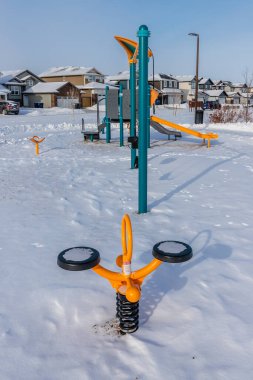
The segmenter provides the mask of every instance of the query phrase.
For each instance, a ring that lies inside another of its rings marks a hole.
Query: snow
[[[39,77],[61,76],[76,75],[97,74],[101,74],[96,68],[92,67],[88,67],[70,66],[65,66],[61,67],[53,67],[44,72],[38,75],[40,76]]]
[[[71,250],[67,251],[64,255],[64,259],[67,260],[77,261],[81,261],[89,259],[92,255],[93,251],[91,249],[87,248],[72,248]]]
[[[57,93],[59,89],[68,83],[69,82],[65,82],[61,81],[63,82],[53,82],[41,83],[43,82],[38,83],[24,92],[24,94],[41,93]]]
[[[175,253],[173,254],[179,253],[185,250],[186,247],[182,244],[178,242],[168,241],[164,242],[160,243],[157,248],[162,251],[164,252],[171,253]]]
[[[176,141],[170,141],[151,128],[151,148],[148,153],[148,214],[138,215],[138,170],[130,170],[130,151],[127,145],[127,129],[125,129],[125,147],[119,148],[119,129],[117,125],[112,126],[112,144],[106,144],[104,134],[99,142],[84,142],[81,133],[81,118],[85,117],[85,125],[93,129],[95,125],[96,112],[79,110],[22,110],[20,115],[0,116],[0,234],[0,253],[1,257],[0,278],[1,303],[0,308],[0,378],[4,380],[66,380],[134,379],[143,380],[163,379],[224,380],[250,379],[252,371],[253,336],[252,327],[253,310],[251,303],[253,288],[252,232],[253,220],[252,184],[253,180],[253,124],[240,124],[191,126],[195,112],[157,107],[157,115],[201,131],[214,131],[220,134],[209,150],[201,144],[201,140],[185,134]],[[76,272],[65,271],[57,266],[57,255],[66,248],[83,246],[93,247],[100,252],[102,265],[112,270],[118,270],[114,261],[121,251],[121,219],[126,212],[130,215],[133,228],[134,245],[132,267],[134,271],[152,261],[152,247],[159,241],[172,240],[185,242],[193,248],[193,259],[179,264],[164,263],[144,281],[140,303],[140,328],[134,335],[119,336],[115,319],[115,292],[109,283],[91,270]],[[40,146],[40,155],[36,157],[34,145],[29,139],[33,134],[46,138]]]

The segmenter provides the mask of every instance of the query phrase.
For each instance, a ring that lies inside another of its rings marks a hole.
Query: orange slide
[[[156,116],[151,116],[150,118],[155,122],[168,126],[177,130],[181,131],[199,138],[203,139],[204,144],[206,139],[208,141],[207,145],[208,149],[211,145],[210,142],[211,139],[218,139],[218,134],[216,134],[212,132],[203,133],[184,127],[169,121],[163,119]]]

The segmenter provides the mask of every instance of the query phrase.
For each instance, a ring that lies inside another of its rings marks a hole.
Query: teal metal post
[[[148,98],[147,93],[148,95],[148,38],[150,35],[148,28],[145,24],[139,27],[137,35],[139,38],[139,106],[138,104],[139,112],[139,141],[138,145],[139,151],[139,189],[138,210],[139,214],[147,212],[147,128],[148,120],[147,116]]]
[[[105,102],[106,114],[105,118],[106,130],[106,143],[110,143],[111,135],[111,127],[110,118],[108,116],[108,96],[109,86],[106,86],[105,93]]]
[[[119,94],[119,109],[120,115],[119,113],[120,129],[120,147],[124,146],[124,139],[123,122],[123,87],[124,86],[120,85]]]
[[[147,92],[148,99],[147,116],[147,147],[150,148],[150,86],[148,86],[148,94]]]
[[[130,108],[131,112],[130,121],[130,136],[135,138],[136,134],[136,63],[132,61],[131,63],[130,61]],[[135,167],[136,153],[136,149],[131,148],[131,169],[134,169]]]

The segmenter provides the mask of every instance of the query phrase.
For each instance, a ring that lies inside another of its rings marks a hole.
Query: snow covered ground
[[[192,127],[218,132],[220,137],[208,150],[200,140],[184,134],[182,140],[172,141],[152,130],[152,142],[148,158],[148,195],[149,213],[141,215],[136,214],[138,199],[138,170],[130,170],[130,151],[127,145],[120,149],[118,127],[112,127],[112,144],[106,144],[104,138],[98,142],[84,144],[80,130],[83,116],[87,128],[93,128],[96,118],[96,112],[58,110],[23,110],[20,116],[0,116],[0,255],[1,259],[0,274],[0,380],[98,380],[102,379],[133,380],[175,379],[180,380],[248,380],[252,378],[253,331],[252,326],[253,260],[252,256],[253,208],[253,124],[209,125]],[[116,271],[115,258],[121,252],[120,229],[121,219],[125,212],[131,216],[134,236],[133,269],[139,269],[152,259],[152,247],[156,242],[164,240],[178,240],[191,244],[194,256],[190,261],[179,264],[163,264],[144,282],[140,304],[140,328],[134,335],[119,336],[112,326],[115,315],[115,292],[108,283],[91,271],[67,272],[58,267],[56,263],[58,253],[69,247],[84,245],[93,247],[101,252],[101,264]],[[191,124],[194,116],[186,110],[170,110],[160,107],[156,114],[169,120]],[[28,139],[34,135],[46,138],[40,148],[41,154],[36,158],[34,145]]]

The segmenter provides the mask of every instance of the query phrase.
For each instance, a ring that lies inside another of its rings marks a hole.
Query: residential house
[[[102,99],[105,95],[105,90],[107,86],[110,90],[113,89],[119,90],[118,89],[117,87],[105,84],[105,83],[94,82],[90,82],[83,86],[75,86],[80,90],[81,102],[81,107],[83,108],[92,106]]]
[[[64,107],[74,108],[76,104],[80,104],[80,92],[78,88],[69,82],[64,82],[60,81],[62,82],[39,83],[23,92],[23,100],[24,106],[28,107],[49,108],[58,106],[59,107]]]
[[[240,99],[240,103],[243,105],[247,105],[248,102],[248,105],[253,105],[253,93],[249,92],[250,93],[240,93],[241,98]]]
[[[249,92],[248,91],[248,87],[246,83],[232,83],[231,87],[231,91],[245,93]]]
[[[94,67],[89,67],[87,68],[85,67],[65,66],[63,67],[54,67],[44,72],[39,75],[42,80],[46,82],[69,82],[76,86],[83,86],[90,82],[95,82],[104,83],[104,75]]]
[[[10,100],[15,101],[23,105],[22,101],[23,99],[23,93],[24,91],[38,83],[43,82],[43,80],[29,70],[24,70],[2,71],[0,71],[0,85],[4,86],[5,88],[9,90],[7,93],[7,99]]]
[[[230,91],[226,92],[227,94],[226,103],[229,104],[240,104],[241,102],[241,94],[238,92],[228,92]]]
[[[203,91],[207,90],[211,90],[213,85],[214,85],[214,82],[209,78],[201,78],[200,80],[199,78],[198,89]],[[195,80],[194,78],[193,85],[195,88]]]
[[[149,85],[153,87],[153,80],[154,82],[154,87],[159,93],[158,100],[160,104],[178,105],[182,103],[183,99],[183,91],[179,89],[179,82],[176,78],[171,75],[168,75],[163,73],[159,73],[154,75],[154,79],[152,75],[148,79]]]
[[[206,90],[205,93],[208,96],[207,101],[209,102],[213,102],[221,104],[225,104],[227,96],[228,96],[226,92],[222,90]]]
[[[213,90],[222,90],[226,92],[233,92],[232,83],[231,81],[215,80],[212,82],[214,83],[212,87]]]
[[[105,78],[105,82],[110,85],[114,86],[118,86],[122,85],[122,88],[125,89],[130,89],[130,72],[128,71],[122,71],[115,75],[108,76]]]
[[[183,91],[183,101],[186,102],[189,100],[193,99],[191,98],[189,99],[188,95],[190,94],[195,87],[195,75],[185,75],[181,76],[175,76],[175,78],[178,82],[179,89]]]
[[[0,85],[0,100],[7,100],[7,96],[10,92],[10,90],[9,90],[1,84]]]

